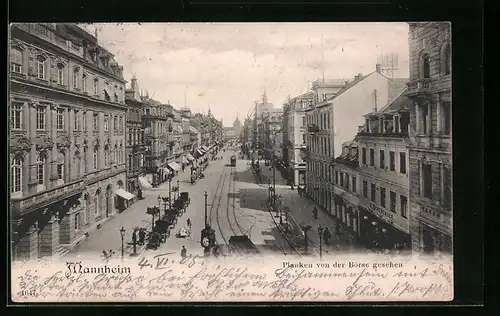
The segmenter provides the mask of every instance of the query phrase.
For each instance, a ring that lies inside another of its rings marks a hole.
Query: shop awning
[[[115,194],[125,199],[126,200],[134,199],[135,195],[128,192],[123,189],[117,189],[115,192]]]
[[[195,158],[190,154],[188,154],[185,156],[187,160],[191,162],[195,160]]]
[[[205,152],[208,151],[208,147],[204,146],[201,147]]]
[[[197,148],[197,153],[201,156],[203,156],[205,154],[202,150],[198,149]]]
[[[181,166],[175,162],[172,162],[167,165],[167,166],[174,171],[179,171],[177,170],[181,169]]]
[[[181,162],[184,164],[188,164],[190,162],[185,158],[187,157],[182,156],[181,158]]]
[[[171,173],[171,172],[168,168],[164,167],[163,170],[164,174],[168,174],[167,175]]]
[[[139,182],[140,185],[143,190],[151,189],[152,187],[151,183],[149,182],[147,178],[143,177],[140,177],[138,178]]]

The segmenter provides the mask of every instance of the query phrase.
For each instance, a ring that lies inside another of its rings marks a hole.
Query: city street
[[[204,191],[207,191],[207,213],[208,221],[216,233],[217,243],[226,244],[231,236],[240,235],[247,235],[263,254],[274,253],[293,252],[286,244],[264,204],[268,193],[267,187],[256,184],[249,161],[238,159],[236,167],[229,167],[229,161],[232,154],[238,155],[236,151],[226,149],[218,154],[224,158],[209,162],[209,167],[204,171],[205,179],[199,179],[193,186],[189,182],[189,167],[173,179],[172,185],[180,180],[180,192],[188,192],[191,202],[186,211],[179,219],[169,238],[156,250],[147,250],[142,246],[137,246],[137,253],[146,251],[151,253],[178,252],[185,246],[189,254],[201,255],[203,250],[200,244],[201,231],[204,227],[205,205]],[[124,227],[126,231],[125,242],[125,255],[133,254],[133,248],[131,244],[132,228],[138,226],[151,230],[151,216],[146,214],[146,208],[157,205],[157,196],[168,196],[168,183],[163,183],[160,187],[143,192],[145,199],[139,201],[132,205],[125,211],[106,223],[84,240],[67,256],[80,255],[90,253],[101,255],[102,251],[114,250],[116,255],[120,255],[121,248],[120,228]],[[192,223],[191,236],[180,238],[176,236],[177,232],[186,225],[188,218]]]

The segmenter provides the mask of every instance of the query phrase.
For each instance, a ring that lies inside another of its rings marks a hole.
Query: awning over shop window
[[[175,162],[172,162],[167,165],[170,169],[174,171],[179,171],[177,170],[181,169],[181,166]]]
[[[201,147],[205,152],[208,151],[208,147],[204,146]]]
[[[166,167],[164,168],[163,169],[164,174],[168,174],[167,175],[171,173],[171,171],[167,168]]]
[[[140,186],[143,190],[151,189],[152,187],[151,183],[149,182],[147,178],[143,177],[140,177],[138,178]]]
[[[125,199],[126,200],[130,200],[134,198],[135,196],[135,195],[128,192],[123,189],[119,189],[115,191],[115,194]]]
[[[191,162],[195,160],[195,158],[190,154],[188,154],[185,156],[187,160]]]
[[[198,149],[197,148],[197,153],[201,156],[205,155],[204,154],[204,152],[202,150]]]
[[[182,156],[181,158],[181,162],[184,164],[188,164],[190,162],[185,158],[187,157]]]

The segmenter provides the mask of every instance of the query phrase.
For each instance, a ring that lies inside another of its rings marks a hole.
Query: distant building
[[[451,85],[451,23],[413,23],[409,24],[410,52],[410,80],[406,94],[412,101],[410,111],[410,144],[409,148],[411,223],[412,246],[415,251],[432,252],[452,252],[453,219],[452,186],[452,108]]]
[[[130,89],[126,89],[126,97],[125,101],[127,105],[127,113],[126,117],[127,131],[126,147],[127,167],[127,191],[137,196],[141,185],[140,178],[143,178],[144,174],[144,142],[142,124],[143,102],[139,92],[139,88],[136,77],[134,76],[131,81]]]
[[[305,123],[305,111],[314,104],[314,92],[308,92],[288,100],[284,106],[283,117],[283,157],[284,163],[288,171],[288,177],[296,186],[301,185],[305,185],[305,180],[306,162],[304,161],[302,152],[306,149],[306,142],[305,135],[307,127]]]

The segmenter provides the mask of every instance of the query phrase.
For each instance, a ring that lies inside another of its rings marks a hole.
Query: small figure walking
[[[186,258],[187,256],[187,250],[184,245],[183,247],[182,245],[181,256],[182,258]]]
[[[313,209],[313,217],[314,219],[318,219],[318,211],[316,205]]]
[[[190,230],[191,229],[191,225],[192,225],[190,218],[188,218],[187,221],[187,226]]]
[[[332,236],[332,235],[328,228],[326,227],[323,233],[323,239],[325,243],[325,245],[329,245],[329,241]]]

